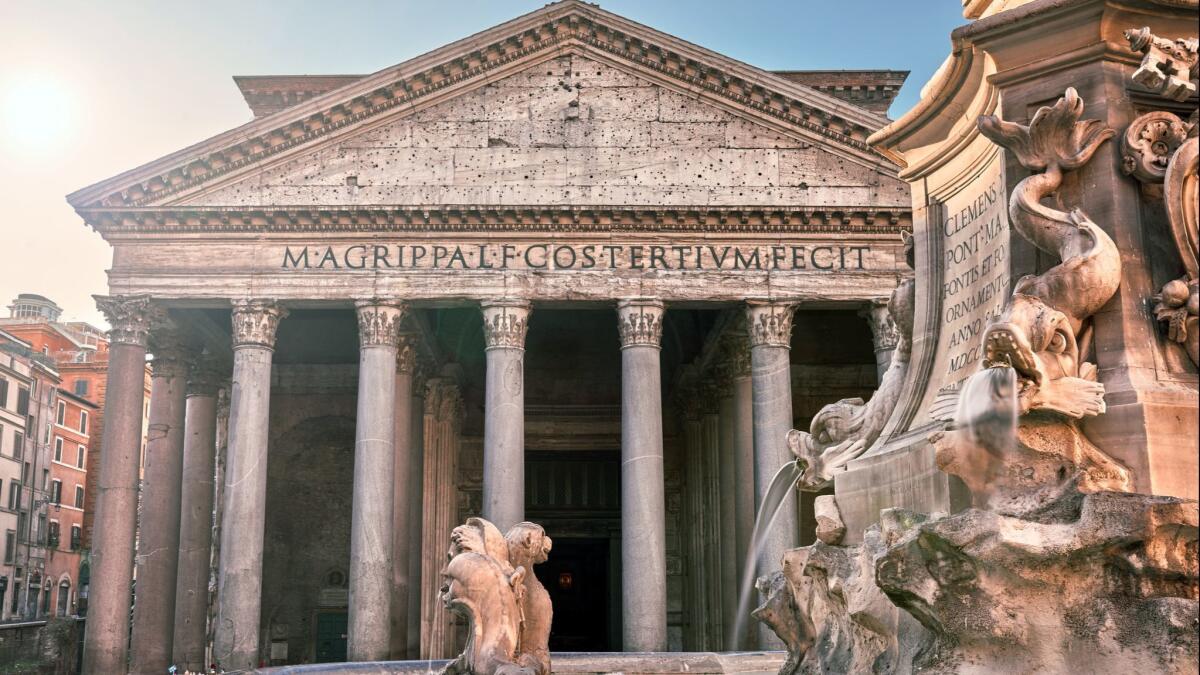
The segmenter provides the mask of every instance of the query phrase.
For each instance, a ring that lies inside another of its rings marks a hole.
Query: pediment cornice
[[[309,145],[388,113],[419,108],[464,93],[537,60],[574,51],[602,59],[661,84],[689,92],[774,127],[807,137],[894,175],[890,161],[867,145],[866,139],[888,119],[824,93],[683,41],[577,0],[564,0],[329,92],[298,105],[258,119],[190,147],[71,194],[67,200],[77,209],[134,207],[155,204],[292,150]]]
[[[468,206],[444,207],[412,206],[331,207],[283,206],[272,208],[207,207],[132,207],[79,209],[87,222],[107,238],[124,235],[295,232],[332,233],[377,232],[461,232],[484,233],[513,232],[711,232],[780,234],[895,235],[912,229],[912,210],[861,205],[831,206],[664,208],[625,207]]]

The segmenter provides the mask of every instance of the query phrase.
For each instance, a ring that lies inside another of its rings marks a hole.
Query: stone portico
[[[372,75],[338,78],[239,78],[257,118],[241,127],[73,194],[70,203],[115,249],[108,296],[100,301],[114,329],[85,666],[95,673],[199,667],[208,643],[219,666],[231,670],[271,662],[444,657],[461,637],[436,598],[450,530],[467,515],[482,515],[504,529],[526,518],[543,522],[556,547],[539,571],[556,602],[553,650],[711,650],[757,645],[758,636],[730,636],[755,506],[774,472],[790,459],[784,435],[832,399],[870,394],[894,344],[881,302],[907,273],[901,235],[912,223],[909,193],[892,164],[863,141],[887,119],[856,101],[877,95],[861,84],[847,100],[803,84],[803,73],[770,74],[580,2],[566,0]],[[171,430],[152,444],[139,518],[137,471],[142,389],[130,386],[148,353],[154,357],[150,420]],[[812,537],[811,507],[786,508],[759,562],[772,569],[785,550]],[[140,547],[132,626],[128,620],[136,541]]]

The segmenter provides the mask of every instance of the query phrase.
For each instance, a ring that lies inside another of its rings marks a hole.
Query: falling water
[[[968,432],[971,440],[995,455],[1000,456],[1014,446],[1019,412],[1016,372],[1012,367],[991,367],[978,372],[966,381],[961,392],[955,420],[960,428]]]
[[[781,509],[786,498],[801,475],[801,467],[795,462],[788,462],[774,476],[758,509],[746,561],[744,574],[741,582],[736,623],[728,643],[738,648],[749,617],[750,603],[756,577],[757,560],[762,550],[767,534]]]

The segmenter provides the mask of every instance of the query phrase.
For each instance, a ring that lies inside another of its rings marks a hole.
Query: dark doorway
[[[609,638],[609,540],[601,538],[555,538],[548,561],[536,567],[536,572],[551,597],[554,611],[549,648],[553,651],[610,651]]]
[[[316,615],[315,628],[316,633],[315,648],[315,662],[344,662],[347,658],[347,626],[348,614],[343,611],[318,611]]]

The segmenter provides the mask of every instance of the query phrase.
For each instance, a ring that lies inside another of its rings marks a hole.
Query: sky
[[[319,0],[159,0],[54,0],[0,0],[0,201],[0,305],[5,306],[21,291],[47,295],[65,309],[64,318],[107,326],[90,296],[105,293],[112,250],[66,203],[64,195],[249,121],[252,117],[231,77],[235,75],[370,73],[395,64],[543,6],[543,0],[340,0],[334,4]],[[912,71],[889,115],[897,117],[917,103],[920,89],[950,52],[949,31],[963,23],[960,0],[606,0],[598,4],[606,10],[763,69],[891,69]]]

